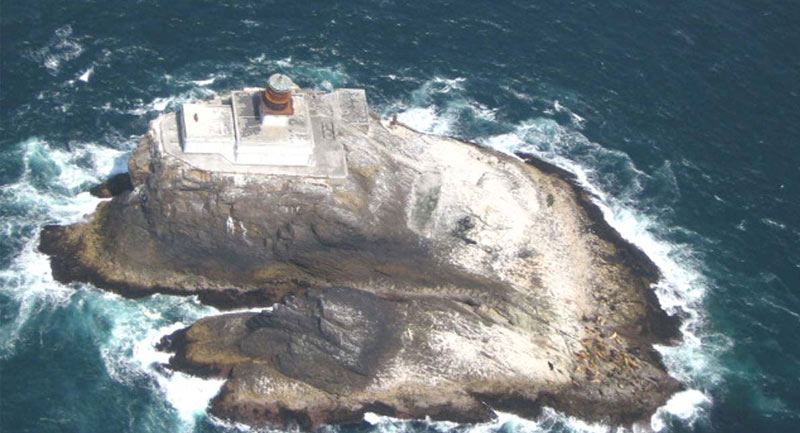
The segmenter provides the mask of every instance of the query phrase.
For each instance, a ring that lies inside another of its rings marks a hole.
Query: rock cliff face
[[[275,306],[261,313],[237,313],[206,318],[162,340],[162,349],[174,352],[170,367],[195,374],[228,378],[210,410],[222,417],[255,425],[295,423],[308,427],[359,420],[366,411],[400,417],[479,421],[490,419],[495,409],[533,417],[544,404],[586,419],[629,424],[646,418],[681,386],[666,374],[651,345],[677,338],[677,320],[663,313],[649,286],[659,279],[658,270],[639,250],[623,241],[566,173],[534,159],[523,160],[449,138],[429,136],[373,119],[368,131],[336,122],[336,138],[344,143],[349,175],[343,179],[240,175],[200,171],[160,151],[156,123],[128,161],[131,188],[105,201],[87,223],[44,228],[40,249],[50,255],[54,276],[61,281],[85,281],[133,297],[155,293],[198,294],[203,301],[220,307]]]

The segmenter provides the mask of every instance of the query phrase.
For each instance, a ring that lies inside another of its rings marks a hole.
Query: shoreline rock
[[[90,194],[99,198],[111,198],[133,189],[133,185],[131,181],[129,173],[120,173],[110,177],[102,183],[90,189]]]
[[[193,374],[228,379],[210,409],[217,416],[253,425],[294,424],[311,429],[324,424],[358,422],[366,411],[403,418],[430,418],[464,422],[486,421],[494,415],[489,408],[535,417],[544,405],[587,420],[626,426],[644,420],[682,386],[666,373],[653,344],[669,344],[679,338],[679,319],[663,312],[651,287],[661,275],[646,255],[621,237],[570,173],[526,154],[517,158],[452,138],[427,135],[373,117],[368,129],[333,123],[348,155],[346,179],[316,179],[287,176],[242,176],[201,171],[159,151],[159,124],[171,120],[168,114],[156,120],[128,162],[131,187],[117,188],[122,177],[97,190],[114,198],[101,204],[90,220],[69,226],[47,226],[42,231],[40,250],[50,256],[54,277],[60,282],[81,281],[134,298],[159,293],[200,296],[200,301],[223,309],[275,306],[264,313],[236,313],[207,317],[161,341],[160,348],[174,353],[169,368]]]

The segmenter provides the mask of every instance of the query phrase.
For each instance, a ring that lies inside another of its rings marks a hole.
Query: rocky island
[[[325,424],[358,422],[367,411],[396,417],[478,422],[493,419],[495,409],[534,418],[544,405],[587,420],[627,426],[645,420],[682,386],[668,375],[652,345],[673,343],[678,336],[678,320],[662,311],[651,287],[660,277],[657,266],[607,224],[587,193],[579,188],[569,174],[529,156],[512,156],[451,138],[421,134],[394,121],[386,122],[369,111],[363,89],[339,89],[327,93],[297,88],[286,76],[274,75],[265,89],[246,89],[157,117],[129,160],[129,172],[94,190],[113,199],[102,202],[87,221],[68,226],[46,226],[41,235],[40,250],[51,256],[53,276],[61,282],[82,281],[135,298],[158,292],[199,296],[202,302],[222,308],[263,307],[263,311],[229,313],[205,318],[161,340],[160,349],[174,353],[167,367],[192,374],[227,378],[209,410],[219,417],[258,426],[296,424],[309,429]]]

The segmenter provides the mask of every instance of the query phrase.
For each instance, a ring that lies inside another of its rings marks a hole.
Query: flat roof
[[[237,129],[237,144],[241,147],[260,148],[277,147],[298,149],[303,148],[309,149],[314,146],[314,137],[311,133],[308,109],[304,94],[293,94],[294,115],[270,115],[265,123],[257,113],[258,109],[252,106],[257,104],[258,93],[242,91],[234,91],[232,95],[233,112],[236,117]],[[256,116],[251,115],[255,112]]]
[[[233,113],[230,105],[193,103],[183,105],[181,112],[184,129],[185,138],[191,140],[199,140],[228,141],[234,137],[234,126]]]
[[[186,104],[190,109],[180,113],[171,113],[158,118],[155,123],[161,151],[195,168],[206,171],[235,174],[300,176],[323,178],[343,178],[347,176],[346,156],[344,147],[338,136],[340,130],[348,126],[342,122],[340,110],[332,105],[338,105],[334,95],[324,95],[302,90],[295,92],[296,101],[301,101],[296,109],[300,116],[285,116],[286,125],[270,132],[269,125],[261,125],[257,109],[257,93],[264,90],[248,89],[232,92],[230,98],[222,98],[203,104]],[[188,153],[183,151],[181,140],[181,124],[185,119],[190,126],[191,134],[211,140],[225,136],[234,137],[238,130],[243,161],[231,162],[220,154],[210,153]],[[302,152],[304,148],[310,152],[309,166],[271,165],[264,163],[263,158],[254,158],[255,163],[247,164],[247,154],[257,153],[260,146],[265,146],[264,155],[277,155],[285,150],[288,156],[294,154],[292,148]],[[221,116],[211,123],[217,125],[194,129],[194,113],[200,116],[210,116],[214,114]],[[231,123],[227,122],[223,107],[230,113]],[[365,98],[363,113],[367,112]],[[282,128],[284,132],[276,133]]]

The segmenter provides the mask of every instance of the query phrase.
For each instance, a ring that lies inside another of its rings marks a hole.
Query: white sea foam
[[[92,75],[94,71],[94,67],[91,67],[86,70],[79,76],[79,80],[88,83],[91,75]]]
[[[786,229],[786,225],[773,219],[767,218],[762,218],[760,221],[766,225],[780,230],[784,230]]]
[[[199,86],[178,94],[164,97],[157,97],[147,103],[141,101],[133,108],[126,111],[128,114],[141,115],[154,112],[158,113],[170,109],[177,109],[181,104],[193,102],[217,96],[216,92],[205,87]]]
[[[543,433],[555,431],[569,431],[575,433],[607,433],[613,431],[607,425],[588,423],[573,417],[566,417],[549,408],[544,408],[537,420],[530,420],[509,413],[495,412],[497,418],[489,422],[465,426],[454,422],[425,420],[428,429],[440,433],[492,433],[496,432],[521,433]],[[399,419],[367,412],[362,420],[376,427],[379,433],[411,433],[418,430],[411,421]]]
[[[276,61],[276,65],[284,68],[288,68],[292,66],[292,57],[290,56]]]
[[[123,153],[94,144],[75,145],[72,152],[50,147],[44,140],[32,138],[16,145],[22,155],[23,171],[19,181],[0,187],[0,194],[6,207],[15,209],[15,213],[4,218],[0,224],[0,231],[7,240],[22,240],[20,251],[13,259],[7,268],[0,270],[0,288],[19,302],[19,309],[14,319],[0,326],[3,336],[2,354],[10,354],[18,338],[19,332],[29,318],[47,308],[65,304],[73,292],[54,282],[51,275],[49,259],[37,251],[39,227],[46,223],[68,224],[79,221],[96,207],[100,200],[86,193],[75,194],[85,184],[99,180],[95,173],[112,171],[115,159]],[[80,168],[77,163],[82,163],[86,168]]]
[[[215,85],[219,86],[221,80],[230,77],[248,76],[256,80],[264,80],[269,74],[280,71],[289,75],[299,84],[319,90],[331,90],[335,88],[344,86],[349,80],[349,76],[341,65],[322,65],[312,62],[296,60],[291,57],[274,58],[265,53],[257,56],[248,58],[246,62],[238,62],[227,65],[224,70],[210,72],[204,72],[201,76],[195,71],[188,71],[175,74],[164,74],[163,80],[172,87],[179,87],[180,91],[167,96],[157,97],[149,101],[143,100],[124,101],[129,103],[119,111],[127,114],[142,115],[157,113],[176,109],[183,103],[207,99],[219,95],[211,88]]]
[[[97,293],[90,298],[94,306],[108,312],[108,318],[112,324],[111,334],[107,341],[101,345],[100,351],[108,372],[116,381],[132,385],[136,378],[143,375],[153,378],[158,385],[156,390],[176,410],[185,430],[190,431],[197,417],[204,415],[210,400],[217,394],[224,380],[220,379],[204,379],[177,372],[170,372],[161,367],[169,361],[170,354],[156,350],[156,345],[162,337],[184,327],[188,323],[210,314],[219,313],[215,309],[201,305],[196,298],[181,298],[163,295],[157,295],[141,300],[128,300],[110,293]]]
[[[49,260],[36,250],[37,241],[31,240],[25,244],[20,254],[16,257],[8,268],[0,270],[0,290],[15,298],[19,305],[15,318],[0,325],[0,334],[3,338],[0,342],[0,357],[11,356],[19,339],[20,331],[29,318],[40,313],[44,310],[68,303],[73,291],[64,287],[54,286],[52,279]]]
[[[100,201],[85,192],[79,190],[91,183],[99,182],[106,174],[113,173],[118,164],[118,159],[124,157],[124,152],[92,143],[73,145],[71,151],[51,147],[44,141],[37,138],[32,138],[17,145],[21,148],[24,167],[22,175],[18,182],[2,186],[0,190],[6,203],[26,210],[27,214],[22,219],[4,218],[2,225],[4,231],[10,232],[18,222],[37,223],[30,218],[39,218],[44,222],[50,221],[65,224],[80,220],[87,212],[91,212]]]
[[[410,108],[398,114],[398,120],[404,124],[409,126],[417,130],[429,132],[434,134],[445,135],[453,134],[452,127],[452,121],[437,115],[437,106],[429,106],[423,107]]]
[[[206,86],[212,84],[216,81],[217,77],[211,77],[211,78],[200,80],[194,80],[191,82],[199,86]]]
[[[51,75],[55,75],[59,72],[63,63],[73,60],[83,53],[84,48],[73,35],[73,29],[69,24],[55,29],[54,34],[45,46],[37,50],[28,53],[28,57],[33,60],[41,63],[48,71]]]
[[[76,295],[80,297],[79,303],[89,302],[95,311],[100,311],[110,325],[110,330],[97,330],[99,336],[108,331],[110,336],[100,344],[100,353],[109,375],[116,381],[136,386],[132,380],[143,375],[152,377],[157,386],[153,391],[161,394],[176,410],[186,431],[191,431],[195,418],[204,413],[209,401],[219,390],[223,380],[206,380],[179,373],[169,374],[157,366],[167,361],[169,355],[155,350],[154,345],[162,336],[204,316],[217,313],[215,309],[201,305],[196,298],[155,295],[142,300],[128,300],[110,293],[83,289],[76,291],[53,281],[48,258],[37,251],[38,235],[41,226],[48,223],[67,224],[79,221],[94,210],[100,200],[81,190],[124,168],[125,152],[93,143],[72,143],[69,150],[51,145],[42,139],[32,138],[16,145],[24,167],[20,180],[0,187],[0,194],[6,207],[16,209],[15,213],[0,222],[0,228],[5,239],[23,239],[19,252],[7,267],[0,270],[0,289],[18,304],[15,318],[0,325],[0,357],[13,354],[21,330],[27,321],[46,310],[67,308]],[[124,144],[132,147],[132,142]]]
[[[651,423],[652,430],[657,431],[662,431],[665,427],[664,418],[671,416],[676,417],[690,424],[698,417],[699,413],[697,408],[706,406],[711,403],[710,398],[698,390],[688,390],[677,393],[670,398],[664,407],[659,409],[659,413],[652,418]]]
[[[197,416],[204,414],[211,398],[215,396],[224,382],[224,379],[204,379],[177,372],[167,375],[153,368],[167,363],[170,355],[156,350],[155,345],[162,337],[186,326],[181,322],[176,322],[160,328],[148,327],[144,337],[134,344],[134,359],[139,362],[140,368],[145,371],[149,371],[157,380],[166,398],[178,412],[182,420],[191,424]]]
[[[575,113],[570,109],[561,104],[557,99],[553,103],[553,108],[555,112],[565,112],[569,114],[572,126],[578,129],[582,129],[585,123],[585,118]]]
[[[244,19],[239,21],[247,27],[254,28],[261,27],[262,23],[258,21],[248,19]]]
[[[227,433],[302,433],[302,431],[297,427],[287,429],[281,428],[257,427],[250,426],[245,424],[219,418],[212,415],[208,415],[207,420],[217,427],[219,431]],[[323,432],[337,433],[339,430],[335,428],[329,431],[330,427],[324,427],[318,431]]]
[[[248,58],[248,63],[236,66],[243,68],[248,74],[260,76],[278,71],[288,74],[295,82],[315,89],[328,91],[344,85],[349,81],[349,76],[342,65],[325,66],[312,62],[296,60],[291,57],[274,59],[265,54],[254,57]]]
[[[412,92],[409,101],[399,101],[391,105],[383,111],[387,114],[396,114],[400,122],[416,130],[441,135],[453,135],[468,122],[492,122],[496,120],[495,110],[468,97],[466,93],[466,78],[451,78],[435,77],[426,81],[416,90]]]

